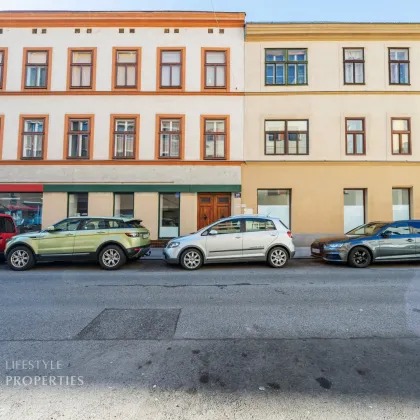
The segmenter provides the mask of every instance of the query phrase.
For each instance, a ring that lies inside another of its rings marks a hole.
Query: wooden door
[[[198,230],[222,218],[229,217],[231,214],[231,199],[230,194],[216,193],[202,193],[198,195],[198,219],[197,226]]]

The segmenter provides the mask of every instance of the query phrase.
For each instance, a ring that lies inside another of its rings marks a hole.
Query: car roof
[[[13,217],[11,215],[7,214],[0,213],[0,217],[5,217],[13,219]]]
[[[68,217],[68,219],[102,219],[126,221],[136,220],[140,220],[136,218],[114,217],[116,216],[71,216],[73,217]]]
[[[268,215],[254,214],[241,214],[239,215],[233,215],[226,218],[220,219],[223,220],[229,220],[235,218],[244,218],[263,219],[270,219],[281,220],[277,217],[269,216]]]

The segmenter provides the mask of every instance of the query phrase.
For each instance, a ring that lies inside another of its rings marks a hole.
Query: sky
[[[420,22],[420,0],[390,0],[248,0],[0,0],[0,10],[130,10],[211,10],[222,11],[237,11],[246,12],[248,21],[266,21],[270,22],[301,21],[383,22]]]

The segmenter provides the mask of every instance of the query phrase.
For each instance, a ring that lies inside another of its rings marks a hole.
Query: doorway
[[[199,230],[208,225],[217,221],[222,218],[229,217],[231,214],[231,195],[228,193],[199,193],[198,196],[198,217],[197,226],[198,230]]]

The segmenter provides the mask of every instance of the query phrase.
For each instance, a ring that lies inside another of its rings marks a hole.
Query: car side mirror
[[[55,231],[55,227],[53,226],[48,226],[46,229],[47,232],[53,232]]]
[[[216,230],[210,230],[208,234],[211,235],[217,235],[218,233],[218,231]]]

